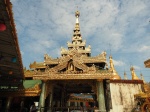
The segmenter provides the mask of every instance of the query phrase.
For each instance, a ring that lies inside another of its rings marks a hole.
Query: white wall
[[[135,107],[136,103],[134,100],[134,94],[138,94],[141,89],[141,84],[137,84],[123,83],[110,83],[110,87],[112,102],[112,108],[110,112],[131,112],[131,110]]]

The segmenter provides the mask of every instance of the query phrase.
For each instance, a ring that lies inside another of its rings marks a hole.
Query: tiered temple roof
[[[30,67],[33,71],[29,73],[29,70],[26,74],[33,76],[33,79],[50,80],[61,79],[59,80],[74,79],[120,79],[120,77],[116,71],[114,67],[113,62],[112,55],[110,58],[110,68],[107,67],[106,57],[106,53],[105,51],[98,55],[93,57],[91,57],[91,46],[86,47],[86,41],[83,41],[82,38],[80,30],[79,21],[80,12],[76,10],[75,14],[76,20],[75,27],[73,31],[73,33],[72,42],[69,42],[67,43],[68,49],[62,48],[61,46],[61,57],[59,58],[54,59],[47,54],[44,55],[44,62],[39,62],[41,63],[33,62],[34,63],[30,64]]]

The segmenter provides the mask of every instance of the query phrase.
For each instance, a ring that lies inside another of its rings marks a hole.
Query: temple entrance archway
[[[47,84],[47,89],[49,89],[49,93],[47,93],[47,96],[45,102],[45,107],[48,108],[68,108],[80,109],[81,107],[88,108],[94,108],[98,106],[97,103],[97,95],[96,84],[96,80],[54,80],[56,81],[52,80],[54,81],[48,81]]]

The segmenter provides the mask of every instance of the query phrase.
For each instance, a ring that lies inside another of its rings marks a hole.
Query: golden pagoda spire
[[[139,79],[134,70],[135,70],[133,66],[130,68],[130,69],[132,77],[132,80],[139,80]]]
[[[128,79],[125,71],[124,72],[124,79],[127,80]]]
[[[110,54],[109,60],[110,58],[110,68],[112,71],[115,70],[114,67],[112,56]]]
[[[87,48],[86,45],[86,41],[84,40],[83,42],[80,30],[79,21],[80,12],[78,11],[75,12],[76,21],[75,26],[73,31],[72,42],[67,42],[68,50],[67,50],[63,48],[61,48],[61,55],[63,56],[67,55],[70,51],[75,50],[77,50],[75,51],[83,55],[90,56],[91,56],[91,48],[90,44]]]
[[[74,32],[79,31],[80,33],[79,20],[80,12],[78,11],[75,12],[76,22]]]
[[[144,84],[145,82],[145,81],[142,73],[140,75],[141,77],[141,81],[142,79]]]
[[[114,76],[113,75],[113,79],[121,79],[121,78],[118,74],[114,67],[112,56],[109,57],[110,63],[110,70]]]

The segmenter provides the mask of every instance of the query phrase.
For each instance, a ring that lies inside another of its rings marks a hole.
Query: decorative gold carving
[[[80,52],[79,54],[77,49],[73,49],[71,50],[70,50],[68,55],[66,56],[62,56],[64,57],[58,58],[60,59],[56,61],[58,61],[58,65],[55,65],[57,66],[51,68],[48,66],[46,66],[45,73],[50,74],[55,73],[59,73],[61,70],[66,68],[66,71],[63,71],[63,73],[80,73],[78,72],[89,73],[87,72],[92,73],[96,73],[96,69],[94,65],[94,64],[90,67],[86,66],[85,63],[87,62],[91,63],[92,62],[96,62],[97,59],[98,61],[102,59],[104,63],[106,60],[106,53],[104,52],[98,56],[94,58],[89,57],[81,55]],[[45,55],[45,59],[45,63],[47,63],[46,61],[51,61],[51,62],[53,61],[52,58],[51,58],[47,55]],[[80,69],[82,71],[77,71],[76,68]],[[41,74],[41,72],[38,72],[38,74]],[[69,61],[72,60],[71,62]]]
[[[36,73],[35,72],[30,70],[26,70],[24,71],[24,75],[27,79],[27,77],[34,77],[32,76]]]
[[[144,62],[145,66],[145,67],[150,68],[150,59],[149,59]]]
[[[140,105],[139,105],[142,112],[149,111],[150,109],[150,93],[145,93],[141,91],[140,90],[139,94],[135,94],[134,96],[136,101],[137,100],[139,103],[140,101]]]
[[[82,58],[81,56],[83,63],[99,63],[97,62],[101,63],[102,62],[106,63],[106,54],[107,53],[103,52],[102,53],[95,57],[88,57],[84,55],[82,55]]]
[[[41,91],[40,85],[38,84],[37,84],[32,88],[24,89],[24,96],[39,96]]]
[[[46,66],[45,72],[40,71],[35,71],[35,75],[33,75],[33,79],[40,79],[45,80],[43,79],[49,80],[60,79],[58,80],[73,79],[106,79],[106,78],[110,79],[114,77],[112,71],[108,70],[101,70],[97,71],[95,66],[94,64],[90,67],[89,67],[83,63],[87,61],[86,60],[90,59],[94,60],[94,58],[89,57],[81,55],[82,54],[78,53],[76,49],[72,49],[69,54],[69,55],[59,58],[59,64],[54,67],[50,68],[49,66]],[[106,61],[106,53],[104,52],[95,58],[98,60],[99,59],[105,59]],[[64,69],[67,69],[64,71],[60,71]],[[80,70],[77,70],[78,69]]]
[[[35,63],[37,62],[35,60],[31,65],[30,63],[30,67],[29,65],[30,69],[39,68],[46,68],[46,67],[43,62],[39,63]]]
[[[68,73],[60,74],[52,74],[42,73],[34,75],[33,78],[34,79],[49,80],[63,80],[78,79],[112,79],[113,77],[113,75],[112,74],[108,72],[109,73],[98,73],[90,74],[86,73],[88,74],[85,73],[71,74],[72,73],[68,74],[70,73],[66,74]]]
[[[147,83],[143,83],[145,84],[143,85],[145,93],[150,93],[150,87]]]

